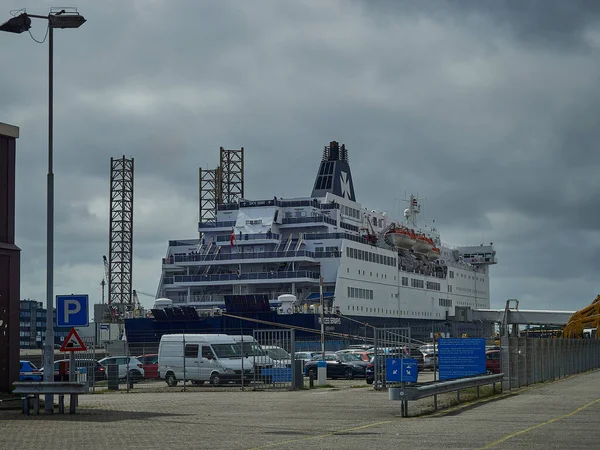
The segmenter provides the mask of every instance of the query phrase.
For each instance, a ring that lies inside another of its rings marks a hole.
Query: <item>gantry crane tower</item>
[[[129,159],[124,156],[120,158],[111,158],[110,191],[110,218],[108,276],[108,302],[114,322],[124,318],[125,312],[133,309],[132,300],[132,269],[134,185],[134,158]]]

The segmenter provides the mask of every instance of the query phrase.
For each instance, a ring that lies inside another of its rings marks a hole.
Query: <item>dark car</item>
[[[326,372],[327,378],[336,379],[338,378],[353,379],[357,377],[364,378],[366,369],[368,362],[362,361],[359,356],[351,354],[345,354],[325,354],[325,360],[327,367]],[[318,355],[305,364],[305,370],[307,375],[312,371],[316,379],[318,376],[318,367],[317,363],[321,360],[321,355]]]
[[[42,381],[43,372],[40,372],[34,364],[29,361],[20,360],[20,368],[19,381],[23,382],[26,381]]]
[[[417,366],[419,371],[423,371],[425,366],[424,361],[424,356],[420,349],[417,347],[412,347],[408,349],[404,348],[408,358],[411,358],[417,360]]]
[[[487,350],[486,353],[486,370],[487,374],[494,374],[501,373],[501,359],[500,350]]]
[[[155,379],[159,378],[158,371],[158,354],[148,354],[144,355],[141,355],[136,358],[142,363],[144,371],[144,378],[149,379]]]
[[[97,361],[93,359],[76,359],[76,369],[85,369],[88,381],[102,381],[106,380],[106,369]],[[69,359],[54,361],[54,381],[69,381]],[[43,369],[41,369],[41,370],[43,374]]]

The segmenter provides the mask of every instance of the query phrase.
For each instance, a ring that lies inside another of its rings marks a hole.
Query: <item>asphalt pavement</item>
[[[461,449],[493,448],[498,449],[596,449],[600,438],[598,419],[600,415],[600,370],[550,382],[432,413],[430,398],[410,403],[409,412],[413,417],[400,418],[400,403],[389,401],[387,392],[365,387],[364,380],[345,381],[331,388],[296,391],[249,391],[212,389],[208,386],[183,392],[181,386],[167,389],[163,383],[135,387],[131,393],[108,392],[80,397],[77,415],[25,416],[18,411],[0,411],[1,448],[61,450],[89,448],[124,449],[168,448],[173,449],[364,449],[428,448]],[[447,395],[439,402],[448,405],[455,396]]]

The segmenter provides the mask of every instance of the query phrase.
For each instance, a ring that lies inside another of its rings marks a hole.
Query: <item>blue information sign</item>
[[[56,295],[57,317],[57,327],[89,326],[88,294],[84,294],[80,295]]]
[[[386,358],[386,382],[417,382],[418,376],[418,369],[417,360],[408,358]]]
[[[485,339],[481,338],[440,338],[438,341],[438,358],[439,380],[466,377],[481,374],[486,372],[485,346]]]

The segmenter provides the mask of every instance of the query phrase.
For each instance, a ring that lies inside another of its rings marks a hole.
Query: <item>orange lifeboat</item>
[[[385,241],[391,246],[400,248],[404,249],[408,249],[412,247],[415,243],[417,239],[413,231],[405,227],[401,226],[399,227],[395,227],[389,230],[385,235]]]
[[[424,234],[416,234],[416,241],[413,247],[413,250],[418,253],[424,254],[428,254],[434,247],[434,243],[432,239]]]

